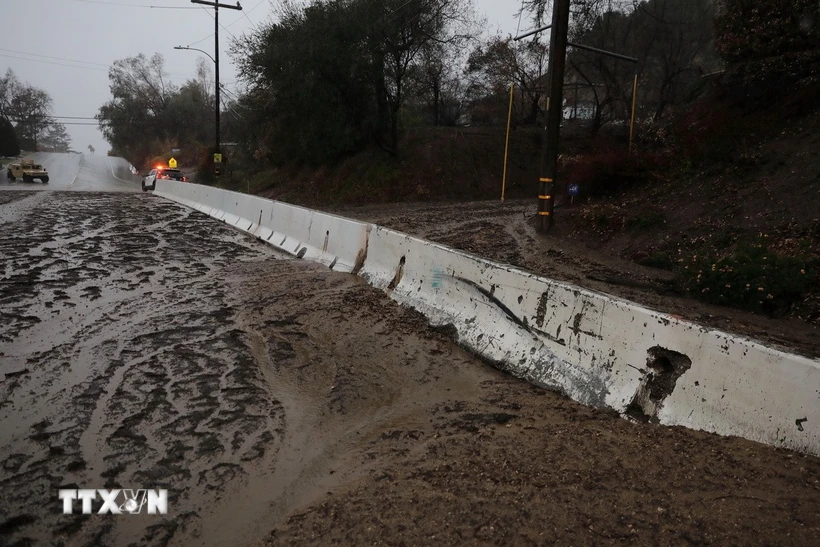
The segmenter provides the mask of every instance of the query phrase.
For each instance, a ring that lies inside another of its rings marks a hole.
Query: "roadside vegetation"
[[[574,2],[570,41],[638,58],[636,64],[573,48],[568,54],[560,160],[561,222],[569,227],[569,237],[583,245],[674,275],[678,292],[693,298],[777,316],[795,316],[812,323],[820,322],[820,283],[817,259],[820,247],[820,157],[820,6],[813,0],[747,2],[743,0],[591,0]],[[486,32],[493,24],[476,18],[470,0],[314,0],[278,6],[275,18],[234,42],[232,52],[241,76],[242,92],[227,92],[222,111],[223,141],[230,142],[224,175],[214,182],[206,159],[211,149],[214,102],[209,66],[202,64],[198,77],[179,87],[169,84],[160,55],[124,59],[111,71],[112,100],[100,109],[99,120],[114,151],[144,168],[180,147],[183,164],[199,168],[197,181],[312,206],[439,200],[499,199],[511,82],[512,110],[506,198],[532,198],[535,185],[546,105],[547,33],[519,41]],[[522,29],[540,26],[549,20],[548,1],[525,0]],[[638,80],[633,149],[628,152],[633,80]],[[568,186],[580,186],[580,195],[569,201]]]
[[[71,140],[66,131],[65,126],[52,117],[52,97],[44,90],[20,81],[12,70],[8,69],[4,76],[0,76],[0,156],[15,156],[20,154],[20,150],[37,151],[66,152],[70,151]]]

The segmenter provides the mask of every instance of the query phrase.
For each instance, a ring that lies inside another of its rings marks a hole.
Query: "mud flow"
[[[431,329],[419,314],[400,307],[356,277],[276,254],[271,248],[204,215],[144,194],[0,192],[0,544],[128,545],[393,544],[606,543],[631,539],[643,543],[810,543],[820,535],[820,460],[745,441],[627,421],[577,404],[504,375],[459,348],[447,332]],[[167,515],[101,515],[63,514],[58,489],[168,489]]]

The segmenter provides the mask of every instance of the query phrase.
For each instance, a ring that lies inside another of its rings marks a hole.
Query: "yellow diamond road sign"
[[[168,162],[169,168],[176,169],[178,164],[176,159],[172,157]]]
[[[222,154],[220,153],[214,153],[214,163],[222,163]]]

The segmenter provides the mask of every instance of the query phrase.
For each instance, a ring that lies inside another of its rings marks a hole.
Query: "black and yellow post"
[[[539,181],[538,209],[539,223],[539,231],[546,232],[552,228],[553,223],[558,151],[560,127],[563,110],[563,86],[568,38],[568,28],[570,5],[570,0],[558,0],[554,2],[548,73],[550,90],[547,114],[547,120]]]

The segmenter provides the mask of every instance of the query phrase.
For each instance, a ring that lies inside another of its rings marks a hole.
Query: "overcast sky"
[[[158,51],[164,55],[167,69],[174,83],[180,84],[194,75],[198,52],[173,50],[176,45],[196,47],[213,54],[214,21],[208,10],[191,4],[189,0],[2,0],[3,31],[0,35],[0,69],[12,68],[20,80],[46,90],[54,100],[54,115],[62,117],[94,117],[100,106],[110,98],[107,75],[108,67],[115,60],[143,53],[149,56]],[[226,87],[236,91],[238,83],[233,63],[227,53],[232,38],[250,32],[255,25],[275,17],[276,0],[240,0],[245,11],[220,10],[220,22],[228,31],[220,30],[220,79]],[[489,32],[515,33],[518,22],[515,13],[520,5],[520,0],[474,0],[479,15],[486,18]],[[94,121],[63,118],[75,150],[85,151],[90,143],[101,153],[109,149]],[[225,4],[236,0],[220,0]]]

